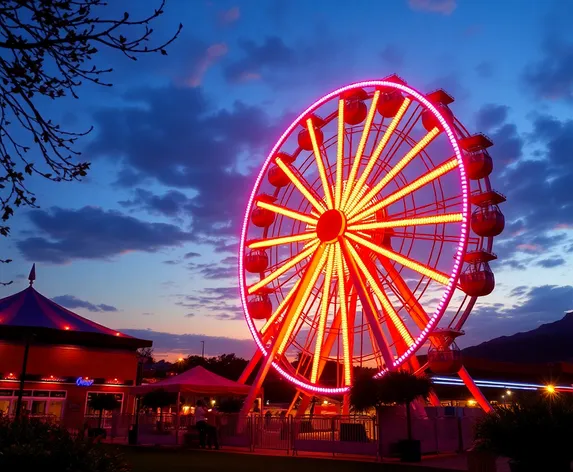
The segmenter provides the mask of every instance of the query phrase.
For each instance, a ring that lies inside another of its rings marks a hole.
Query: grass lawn
[[[334,460],[286,456],[272,456],[208,451],[149,448],[121,447],[127,461],[132,467],[133,472],[266,472],[353,472],[357,470],[364,472],[446,472],[442,469],[430,468],[422,468],[398,464],[391,464],[371,462],[355,462],[338,459]]]

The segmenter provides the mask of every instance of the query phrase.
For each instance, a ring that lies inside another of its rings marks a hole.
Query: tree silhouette
[[[87,135],[92,129],[81,132],[65,130],[41,110],[47,100],[56,100],[68,96],[78,99],[78,88],[86,82],[107,86],[113,85],[102,78],[113,69],[100,67],[94,63],[97,56],[102,50],[117,50],[133,61],[143,54],[154,53],[167,54],[165,47],[174,41],[181,30],[182,24],[168,40],[155,45],[150,43],[153,32],[150,24],[164,13],[165,0],[150,14],[140,19],[132,19],[128,12],[116,18],[104,0],[3,0],[0,5],[0,216],[5,223],[13,214],[15,207],[25,206],[36,207],[36,197],[26,186],[27,175],[37,175],[55,182],[77,180],[85,176],[89,168],[89,162],[77,162],[80,152],[74,148],[77,139]],[[0,224],[0,235],[7,235],[10,227]]]
[[[106,394],[98,393],[91,396],[89,402],[89,407],[94,410],[99,412],[98,419],[98,429],[101,429],[102,420],[104,411],[112,411],[119,408],[120,404],[116,399],[114,394]]]

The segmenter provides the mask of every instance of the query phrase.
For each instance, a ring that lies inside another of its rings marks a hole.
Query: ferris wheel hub
[[[335,243],[341,235],[343,235],[346,229],[346,216],[339,210],[335,209],[331,209],[324,212],[319,218],[316,231],[319,241],[326,243]]]

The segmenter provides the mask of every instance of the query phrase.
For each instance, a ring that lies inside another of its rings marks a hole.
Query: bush
[[[6,418],[0,418],[0,471],[15,471],[42,470],[64,472],[127,472],[129,469],[118,453],[108,447],[99,444],[89,439],[72,437],[66,429],[58,426],[27,419],[12,421]]]
[[[511,406],[498,408],[484,417],[476,426],[476,449],[492,452],[497,455],[510,458],[514,463],[532,466],[531,470],[560,470],[559,466],[563,465],[563,470],[569,470],[569,464],[573,459],[573,450],[571,446],[573,442],[573,403],[565,398],[549,399],[545,398],[532,403],[516,404]]]

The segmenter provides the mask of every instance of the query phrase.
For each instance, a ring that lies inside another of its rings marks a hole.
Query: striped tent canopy
[[[30,287],[0,300],[0,339],[21,339],[32,335],[40,341],[56,344],[68,343],[72,344],[109,346],[133,348],[152,346],[152,342],[135,338],[106,327],[85,318],[61,306],[38,292],[32,285],[35,279],[35,267],[33,267],[29,277]]]

